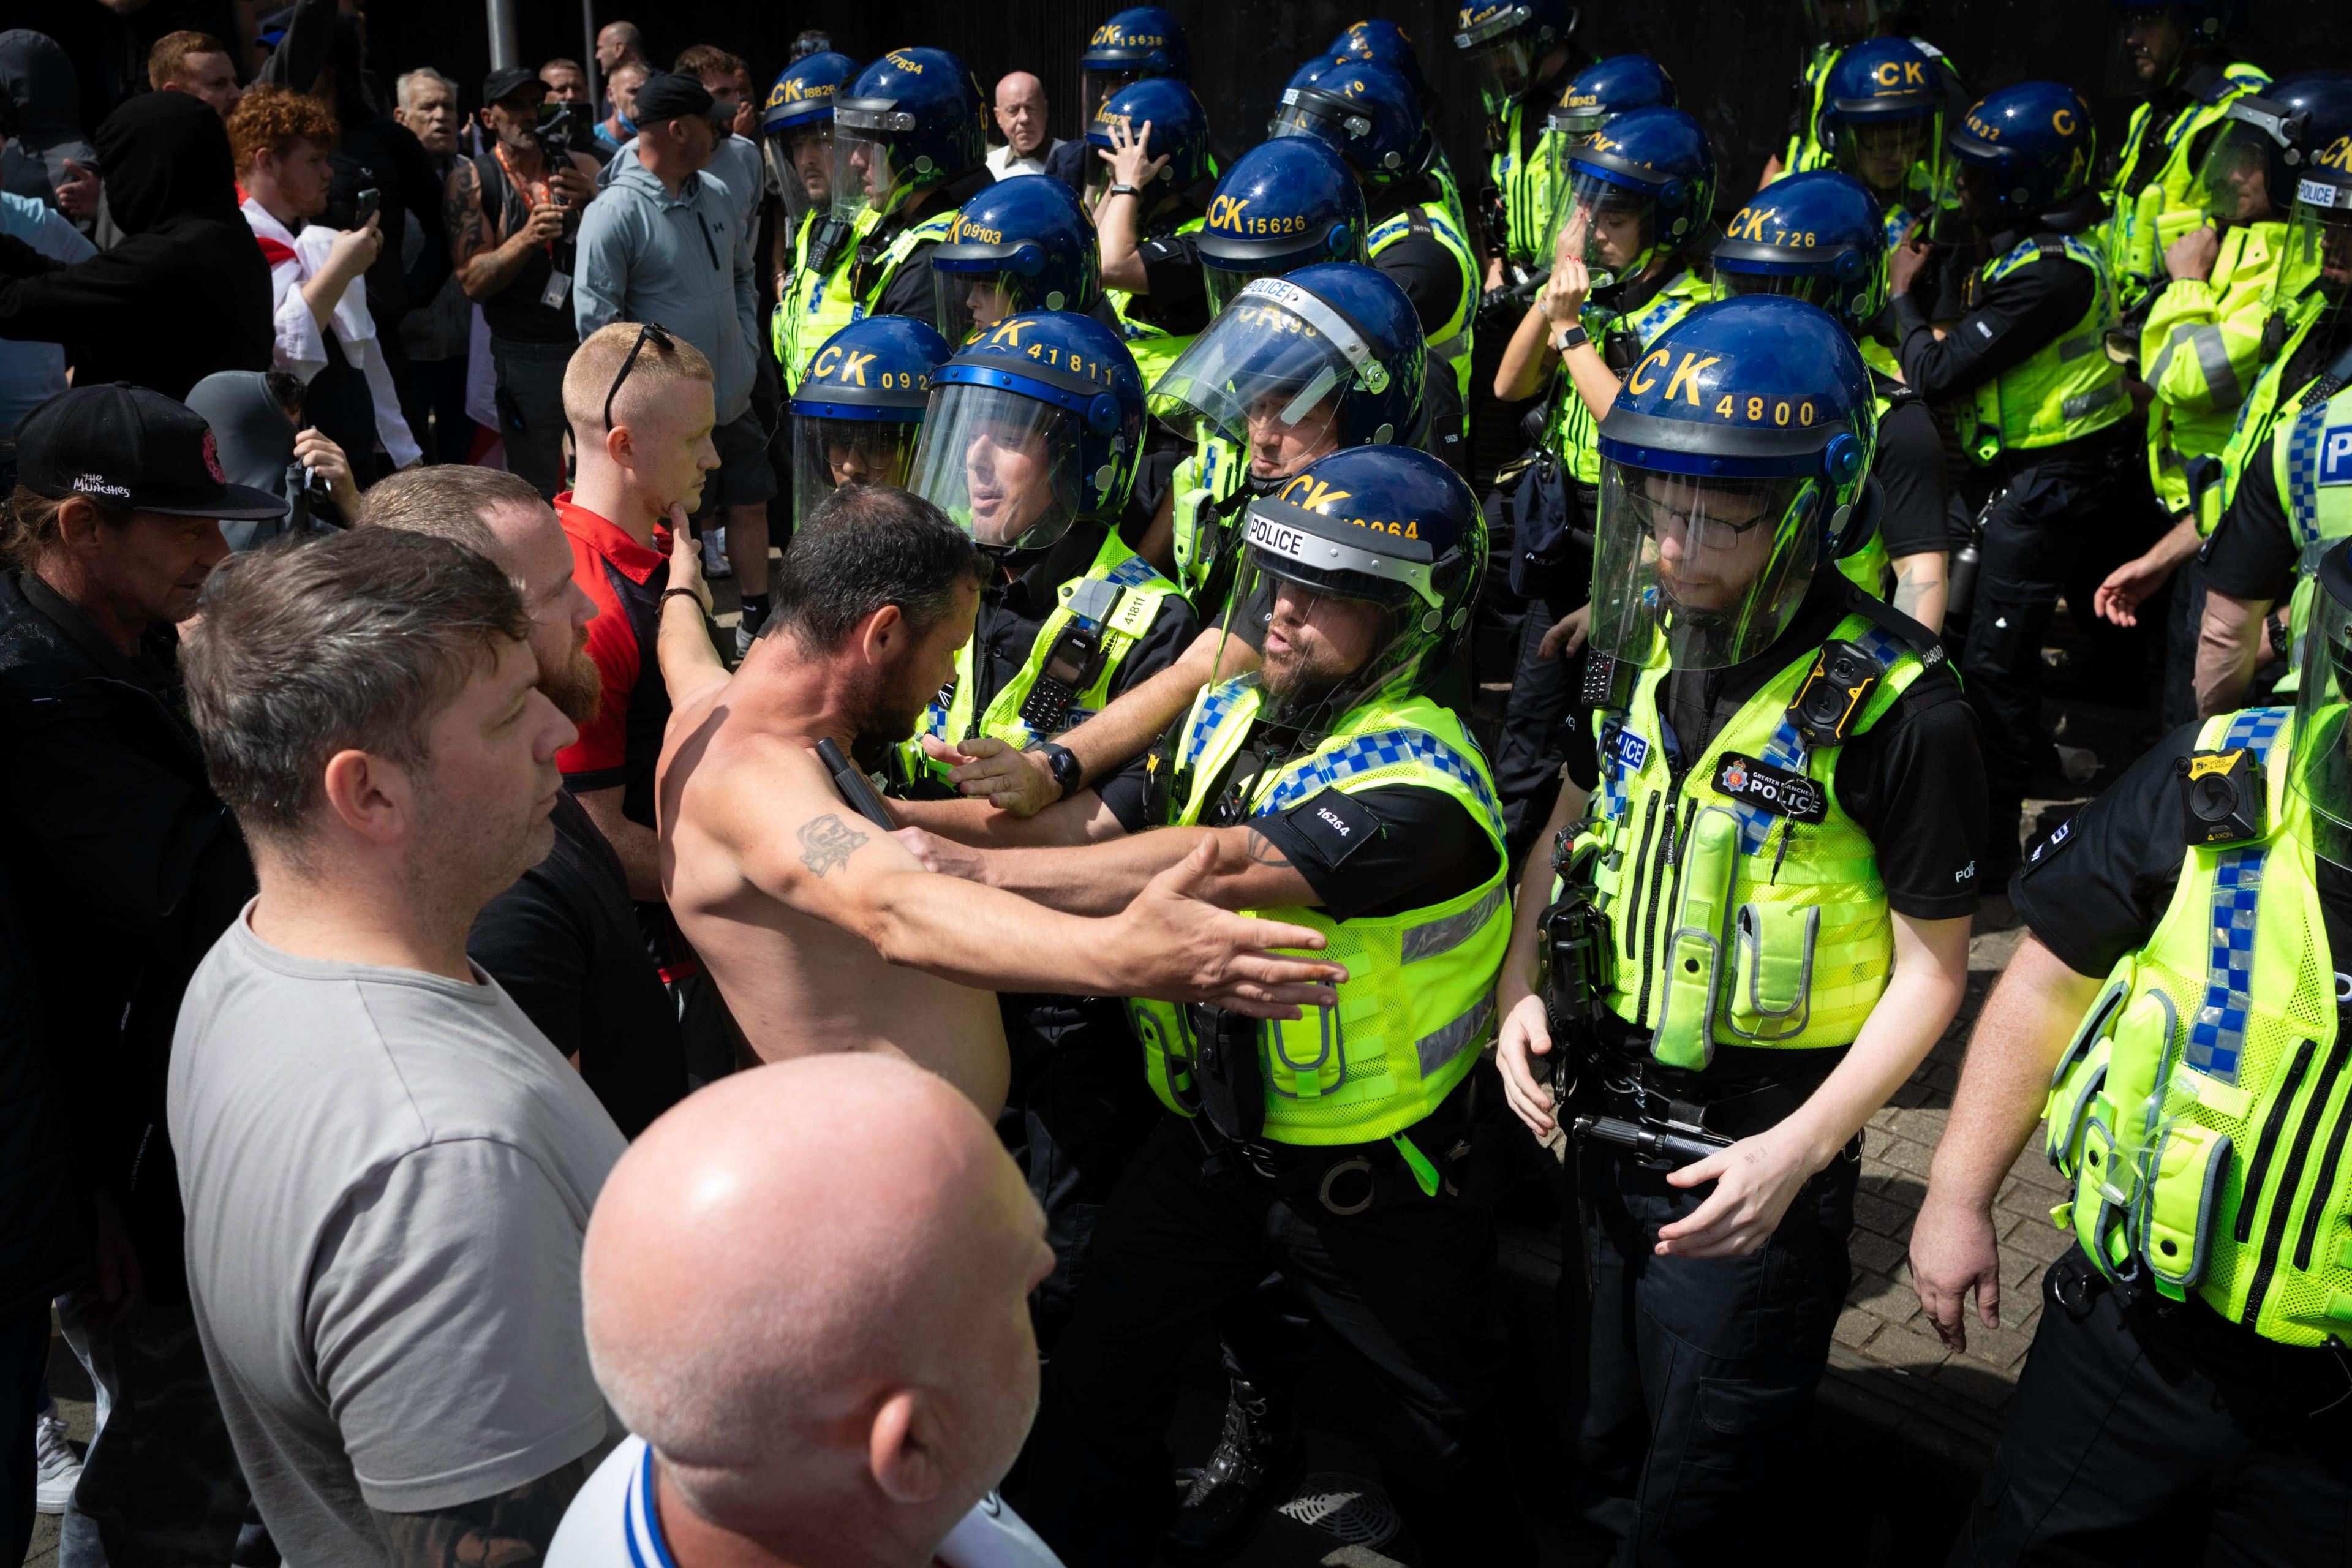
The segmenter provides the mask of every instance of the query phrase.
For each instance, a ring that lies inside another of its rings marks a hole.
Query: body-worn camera
[[[2182,783],[2185,834],[2189,846],[2208,847],[2251,843],[2263,837],[2267,830],[2267,793],[2264,771],[2251,750],[2242,747],[2226,750],[2193,752],[2175,765]]]

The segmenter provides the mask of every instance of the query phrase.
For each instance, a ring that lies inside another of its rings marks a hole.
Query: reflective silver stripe
[[[2104,347],[2104,333],[2095,331],[2061,342],[2059,348],[2059,357],[2062,362],[2074,360]]]
[[[2062,417],[2068,420],[2077,419],[2091,411],[2120,399],[2126,395],[2120,384],[2111,384],[2063,401],[2061,406]]]
[[[1481,1038],[1492,1011],[1491,996],[1482,996],[1474,1007],[1455,1020],[1415,1042],[1422,1077],[1432,1078],[1462,1050]]]
[[[2195,346],[2200,369],[2216,405],[2234,405],[2243,401],[2243,390],[2228,353],[2226,343],[2218,327],[2210,324],[2202,324],[2190,329],[2189,335]]]
[[[2179,349],[2186,327],[2176,327],[2167,339],[2161,351],[2148,368],[2144,379],[2146,384],[2152,387],[2160,385],[2168,366]]]
[[[1456,333],[1447,338],[1427,344],[1427,358],[1441,361],[1450,361],[1463,350],[1465,333]]]
[[[1471,938],[1493,914],[1506,895],[1499,885],[1470,909],[1404,931],[1402,940],[1402,963],[1408,964],[1445,952]]]

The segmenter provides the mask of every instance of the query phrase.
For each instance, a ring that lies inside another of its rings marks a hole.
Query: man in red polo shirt
[[[583,342],[566,370],[562,395],[576,449],[576,485],[554,503],[574,552],[575,578],[599,606],[588,630],[587,652],[601,672],[604,692],[598,712],[557,760],[565,783],[616,850],[636,900],[657,904],[662,899],[655,822],[655,773],[670,706],[656,654],[662,594],[668,586],[669,528],[697,505],[708,474],[718,467],[712,367],[700,351],[653,326],[616,321]]]

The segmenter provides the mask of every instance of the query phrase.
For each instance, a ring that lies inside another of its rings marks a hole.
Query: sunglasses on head
[[[608,391],[603,405],[603,421],[607,431],[613,428],[612,411],[614,400],[649,339],[655,343],[657,354],[667,354],[675,349],[674,339],[664,330],[651,322],[642,323],[640,332],[622,363]]]

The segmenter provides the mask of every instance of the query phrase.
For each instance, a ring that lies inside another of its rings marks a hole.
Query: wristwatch
[[[1563,353],[1575,347],[1587,344],[1591,342],[1589,334],[1580,323],[1573,323],[1559,331],[1556,335],[1553,346],[1557,352]]]
[[[1045,742],[1036,748],[1045,760],[1050,776],[1054,779],[1062,798],[1066,799],[1075,795],[1083,784],[1084,770],[1080,761],[1069,749],[1055,742]]]
[[[1139,186],[1125,182],[1118,182],[1109,186],[1107,194],[1112,195],[1122,195],[1139,196],[1142,194]]]
[[[2289,656],[2290,628],[2286,616],[2274,607],[2265,618],[2273,657],[2284,658]]]

